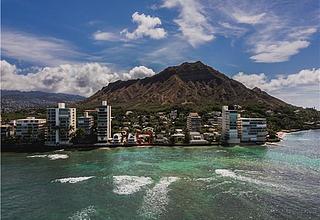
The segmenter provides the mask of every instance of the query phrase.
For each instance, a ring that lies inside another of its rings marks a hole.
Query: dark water
[[[219,148],[218,147],[167,148],[102,149],[84,152],[76,151],[65,151],[42,154],[2,153],[1,215],[3,219],[140,219],[320,219],[320,130],[288,134],[285,140],[279,143],[280,146]]]

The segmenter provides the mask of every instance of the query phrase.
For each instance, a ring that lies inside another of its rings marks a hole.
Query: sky
[[[272,1],[230,0],[117,0],[89,0],[48,1],[38,0],[1,0],[1,89],[34,90],[53,92],[59,92],[82,95],[88,97],[109,83],[120,79],[125,80],[151,76],[170,66],[199,60],[251,88],[258,87],[272,95],[294,105],[320,108],[320,0],[303,0],[299,1],[285,0]]]

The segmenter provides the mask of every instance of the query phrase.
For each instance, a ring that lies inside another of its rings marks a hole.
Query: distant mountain
[[[78,95],[73,95],[61,93],[50,93],[38,91],[23,92],[15,90],[1,90],[1,108],[3,112],[10,112],[22,109],[31,108],[38,108],[51,106],[56,105],[57,102],[61,102],[70,103],[81,101],[86,98]]]
[[[103,100],[108,100],[110,105],[133,109],[149,109],[162,107],[185,106],[198,109],[210,105],[216,105],[216,106],[237,104],[242,105],[260,104],[271,109],[279,108],[290,105],[264,92],[257,88],[249,89],[241,83],[230,78],[218,71],[198,61],[194,63],[184,63],[178,66],[169,67],[154,76],[145,78],[125,81],[117,81],[106,86],[90,97],[81,102],[80,105],[89,106],[96,106]]]

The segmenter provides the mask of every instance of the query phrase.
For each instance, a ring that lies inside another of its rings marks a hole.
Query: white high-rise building
[[[65,103],[58,103],[58,107],[56,108],[47,108],[47,114],[48,130],[46,144],[49,145],[62,145],[66,144],[66,145],[70,144],[71,136],[72,133],[76,131],[76,108],[67,108],[65,107]]]
[[[100,107],[98,107],[97,112],[97,141],[100,142],[108,142],[111,138],[112,140],[111,131],[111,106],[107,105],[107,101],[102,101],[102,103]]]
[[[243,142],[264,143],[266,141],[267,133],[267,126],[266,119],[264,118],[241,118],[240,121],[240,134],[241,142]]]
[[[221,129],[222,127],[221,136],[222,142],[230,144],[236,144],[240,143],[240,141],[238,129],[238,122],[240,115],[239,115],[237,110],[235,109],[229,109],[228,106],[223,106],[222,109],[222,120]]]
[[[16,120],[16,136],[19,138],[21,138],[28,141],[39,141],[44,140],[45,130],[46,119],[37,119],[34,117],[28,117],[24,119],[20,119]]]

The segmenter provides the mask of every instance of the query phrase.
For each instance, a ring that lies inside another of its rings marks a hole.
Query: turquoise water
[[[285,139],[276,146],[223,148],[219,147],[190,147],[186,148],[172,147],[100,149],[89,151],[64,151],[28,154],[18,153],[2,153],[1,219],[130,219],[316,219],[320,219],[320,130],[316,131],[306,131],[288,134]]]

